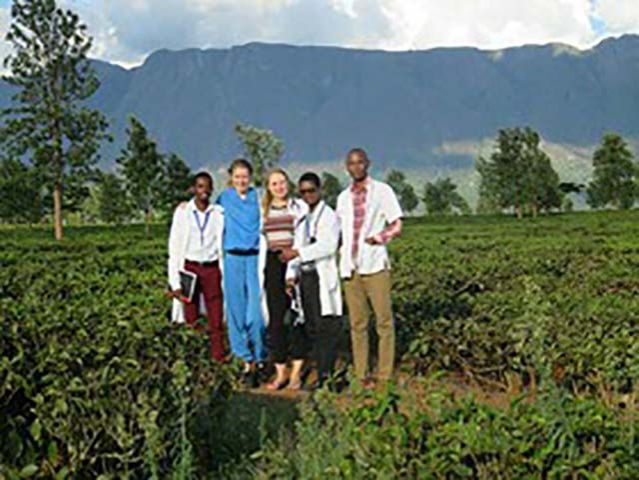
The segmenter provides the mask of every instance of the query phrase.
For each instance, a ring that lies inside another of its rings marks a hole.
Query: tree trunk
[[[516,207],[515,205],[515,210],[517,218],[520,219],[523,217],[522,206],[521,208],[518,204]]]
[[[61,240],[63,237],[62,209],[62,186],[60,182],[56,182],[54,188],[53,196],[54,210],[54,232],[56,240]]]
[[[145,215],[145,228],[146,238],[150,237],[150,225],[152,217],[152,213],[151,210],[147,210],[146,214]]]

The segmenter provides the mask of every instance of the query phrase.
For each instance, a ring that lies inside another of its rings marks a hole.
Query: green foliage
[[[337,199],[339,195],[344,188],[338,178],[332,174],[328,172],[323,172],[321,177],[322,181],[322,186],[323,198],[330,207],[335,208],[337,203]]]
[[[415,372],[447,370],[484,385],[501,388],[543,382],[548,370],[552,371],[553,381],[571,391],[628,393],[636,390],[639,376],[639,347],[635,340],[639,335],[639,284],[636,278],[636,266],[639,260],[635,239],[639,233],[638,212],[622,215],[571,214],[523,223],[511,219],[490,217],[464,220],[444,219],[413,226],[393,246],[393,299],[398,328],[399,346]]]
[[[97,187],[98,213],[100,220],[106,223],[121,223],[128,219],[131,213],[131,209],[122,180],[115,173],[102,173]]]
[[[592,180],[587,189],[587,202],[593,208],[601,208],[610,205],[619,209],[628,209],[632,207],[639,196],[639,166],[634,160],[633,155],[624,139],[616,134],[605,134],[601,145],[594,154],[593,161],[594,171]]]
[[[500,479],[517,480],[524,478],[583,478],[634,479],[639,465],[639,437],[634,433],[639,423],[636,419],[628,421],[598,401],[567,396],[545,395],[531,403],[516,399],[508,408],[502,409],[479,404],[470,399],[453,399],[442,390],[426,387],[420,398],[414,399],[401,408],[397,391],[392,388],[382,393],[356,392],[351,402],[341,408],[334,397],[325,395],[302,406],[294,435],[284,435],[276,442],[268,442],[254,459],[236,467],[226,478],[302,478],[307,479],[340,478],[357,479],[388,478],[453,479],[470,478],[484,480]]]
[[[250,125],[238,123],[235,127],[235,131],[243,146],[245,154],[252,164],[254,172],[253,176],[254,184],[259,187],[263,185],[265,175],[269,169],[277,166],[284,152],[284,146],[282,141],[274,135],[272,131],[258,128]]]
[[[584,184],[579,184],[572,182],[561,182],[559,185],[559,190],[565,194],[569,194],[573,193],[578,194],[582,193],[586,187]]]
[[[190,169],[184,160],[176,154],[172,153],[166,155],[158,151],[156,142],[150,137],[146,128],[136,117],[130,117],[130,126],[127,130],[128,138],[127,145],[117,160],[124,180],[124,186],[128,200],[138,212],[143,213],[148,232],[150,222],[157,215],[169,217],[178,203],[189,199],[193,175]]]
[[[171,325],[166,317],[171,304],[161,295],[165,277],[165,230],[157,230],[154,241],[146,240],[139,228],[119,227],[115,230],[92,228],[70,229],[64,242],[54,245],[40,229],[18,229],[3,233],[0,249],[0,342],[2,353],[0,359],[0,476],[13,479],[26,472],[44,478],[146,478],[193,477],[200,467],[194,452],[199,448],[200,438],[193,435],[195,412],[203,408],[211,412],[223,401],[230,389],[229,369],[210,362],[207,336],[181,326]]]
[[[635,270],[639,258],[635,243],[638,213],[617,214],[575,214],[521,222],[501,217],[445,218],[408,223],[403,237],[391,245],[393,267],[393,298],[400,349],[404,352],[404,367],[411,365],[413,374],[447,375],[441,381],[424,375],[423,382],[402,376],[402,386],[380,393],[353,390],[347,399],[322,392],[300,406],[300,417],[293,432],[267,439],[249,460],[228,467],[223,478],[472,478],[476,479],[569,478],[634,479],[639,466],[636,401],[639,353],[635,340],[639,334],[639,301]],[[516,376],[532,395],[501,395],[507,401],[495,406],[450,394],[449,385],[484,385],[483,391],[502,392]]]
[[[8,158],[0,160],[0,220],[9,223],[37,223],[42,218],[43,210],[41,195],[41,189],[33,170],[18,160]]]
[[[563,198],[561,210],[564,212],[568,213],[573,211],[574,209],[574,203],[570,197],[567,196]]]
[[[449,177],[444,179],[439,179],[433,183],[427,182],[424,186],[424,191],[422,200],[426,208],[427,213],[431,215],[437,215],[450,214],[455,211],[463,215],[467,215],[471,213],[470,207],[466,201],[457,191],[457,185],[453,183]]]
[[[405,174],[403,172],[396,170],[390,170],[387,175],[385,181],[391,186],[398,198],[401,207],[404,213],[410,213],[418,207],[419,200],[412,186],[406,180]]]
[[[166,322],[169,305],[158,290],[165,280],[166,230],[159,228],[148,238],[136,227],[69,229],[66,241],[55,245],[40,229],[4,227],[0,249],[0,430],[9,441],[0,442],[0,475],[75,478],[337,478],[588,478],[633,479],[639,466],[636,407],[633,402],[639,376],[639,285],[636,280],[638,215],[635,211],[573,214],[521,222],[503,217],[445,217],[408,220],[403,237],[392,243],[393,298],[402,368],[415,375],[399,388],[383,393],[357,391],[337,398],[324,391],[299,404],[246,393],[231,394],[230,371],[208,361],[207,337]],[[519,384],[536,393],[498,407],[453,397],[439,387],[470,383],[495,391]],[[429,372],[446,373],[446,381],[430,380]],[[623,400],[626,410],[616,408]]]
[[[100,142],[106,138],[107,122],[101,113],[86,106],[86,102],[100,86],[87,56],[93,41],[86,33],[86,27],[74,12],[57,7],[55,0],[14,0],[11,9],[12,23],[5,39],[12,45],[12,52],[4,61],[11,73],[3,79],[17,89],[12,105],[2,112],[4,123],[0,132],[0,137],[11,157],[20,158],[28,154],[35,169],[53,197],[55,235],[57,239],[63,238],[62,221],[63,197],[68,189],[81,184],[90,176],[92,167],[97,161]]]
[[[538,133],[529,128],[500,129],[495,148],[489,159],[479,158],[477,162],[477,170],[481,176],[480,191],[480,202],[481,210],[489,210],[495,207],[502,209],[512,208],[519,217],[530,212],[534,217],[542,209],[548,211],[561,206],[562,194],[559,188],[559,178],[551,163],[550,159],[540,148],[540,137]]]
[[[189,200],[191,196],[190,190],[193,180],[193,174],[184,160],[176,154],[172,153],[166,157],[164,164],[164,168],[163,197],[161,201],[163,210],[168,213],[172,213],[175,208],[180,202]]]
[[[127,194],[136,210],[143,213],[147,227],[147,231],[155,209],[162,204],[164,184],[163,168],[164,162],[163,156],[159,152],[155,141],[149,137],[147,130],[139,120],[132,116],[130,120],[130,126],[127,130],[128,139],[126,146],[117,160],[124,183]]]

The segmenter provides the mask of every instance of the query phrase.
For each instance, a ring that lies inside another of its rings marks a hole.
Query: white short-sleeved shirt
[[[365,239],[380,233],[390,224],[403,217],[401,207],[395,193],[389,185],[372,179],[368,187],[365,207],[366,212],[359,239],[357,259],[352,259],[353,225],[354,214],[351,187],[347,187],[338,197],[336,212],[340,221],[342,236],[342,243],[340,251],[340,277],[345,278],[350,278],[355,270],[362,275],[377,273],[390,267],[387,249],[385,245],[370,245],[366,243]]]
[[[187,206],[189,221],[188,225],[190,230],[184,259],[197,262],[210,262],[218,260],[218,254],[216,229],[213,224],[215,220],[215,216],[213,215],[214,205],[209,205],[204,212],[198,209],[192,199]]]

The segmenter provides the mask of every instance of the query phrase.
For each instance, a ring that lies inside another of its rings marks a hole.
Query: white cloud
[[[371,47],[377,47],[378,39],[390,35],[390,26],[378,0],[137,0],[98,0],[101,7],[78,0],[58,0],[78,11],[95,37],[94,56],[127,65],[138,62],[151,52],[161,48],[179,49],[193,47],[228,47],[253,41]]]
[[[635,0],[597,0],[595,8],[595,16],[604,22],[609,33],[613,34],[630,33],[639,33],[639,1]]]
[[[386,46],[393,49],[420,49],[438,46],[475,46],[494,49],[529,43],[562,42],[584,47],[591,44],[595,38],[589,16],[592,8],[590,0],[529,0],[523,1],[501,0],[449,0],[445,2],[437,0],[383,0],[384,10],[393,25],[393,36],[387,40]]]
[[[5,41],[4,36],[5,36],[10,24],[10,19],[9,8],[0,8],[0,36],[2,37],[0,40],[0,74],[5,73],[4,64],[4,60],[10,52],[10,48],[9,43]]]
[[[444,46],[471,46],[494,49],[529,43],[561,42],[583,48],[591,46],[602,37],[592,23],[593,18],[607,25],[610,33],[639,31],[639,0],[595,0],[558,0],[381,0],[57,0],[62,4],[78,11],[95,39],[94,56],[126,65],[138,64],[152,51],[162,48],[179,49],[193,47],[205,48],[214,47],[222,48],[254,41],[330,45],[364,48],[381,48],[393,50],[422,49]]]

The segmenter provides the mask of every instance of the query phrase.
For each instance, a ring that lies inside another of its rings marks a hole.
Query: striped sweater
[[[281,207],[271,206],[263,222],[263,228],[267,241],[268,249],[272,251],[276,251],[292,247],[294,239],[295,216],[293,212],[286,206]]]

